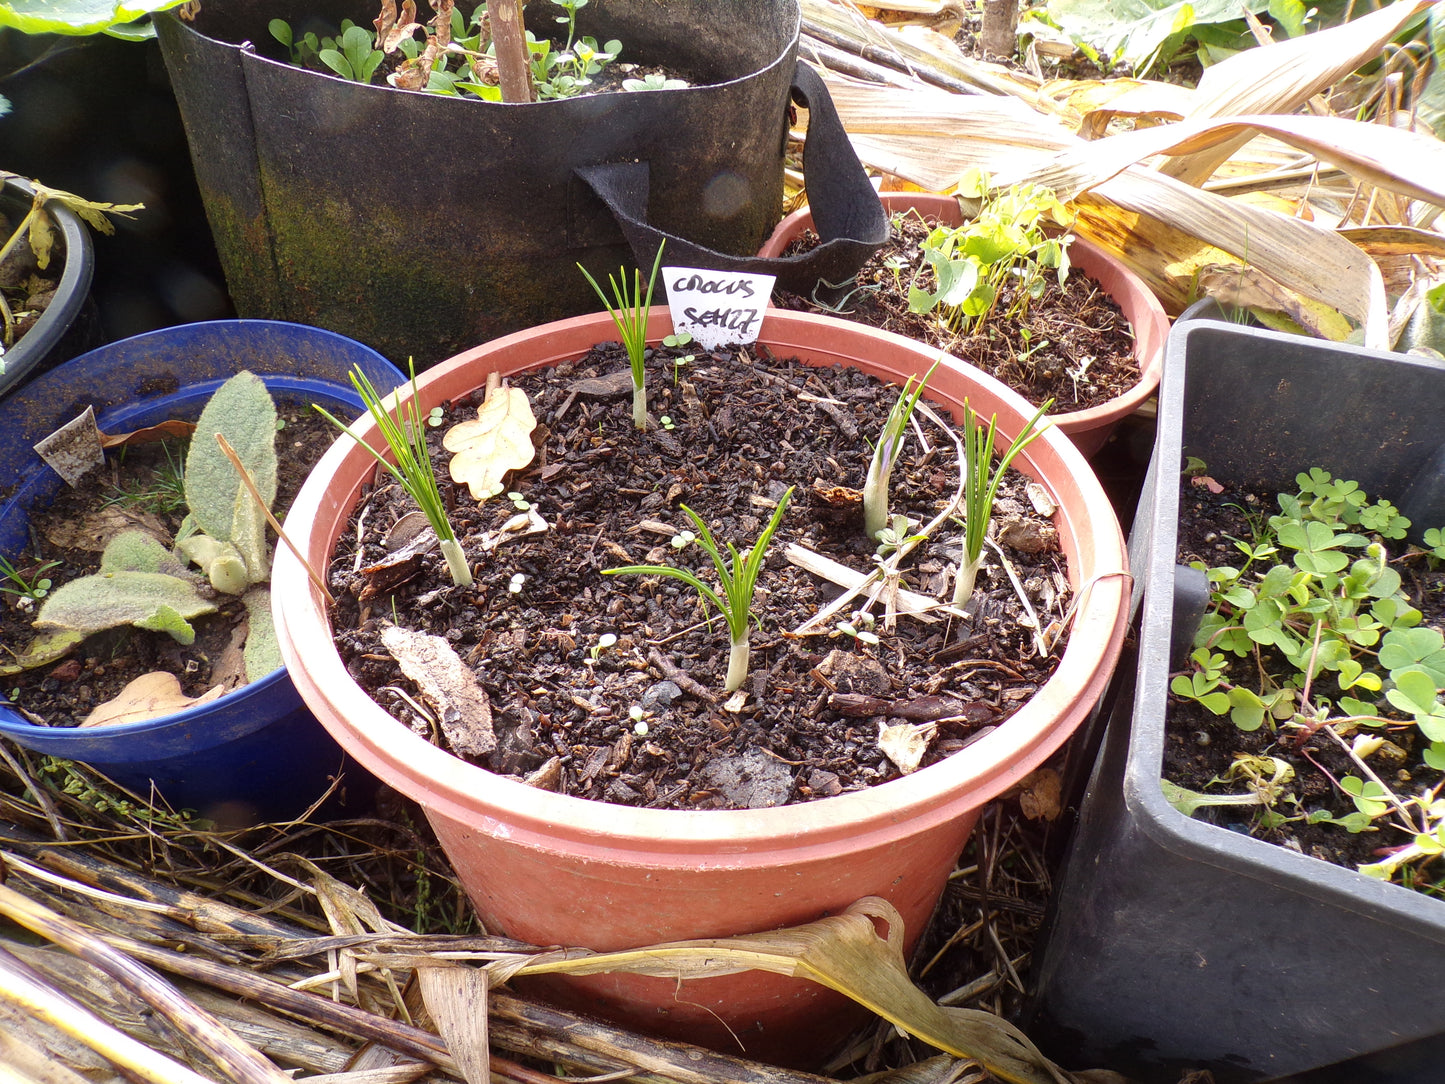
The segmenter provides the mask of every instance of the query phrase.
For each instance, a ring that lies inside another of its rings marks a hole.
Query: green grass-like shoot
[[[621,280],[609,273],[609,281],[613,294],[612,301],[581,263],[576,264],[603,303],[614,322],[630,359],[633,384],[633,422],[638,429],[645,429],[647,422],[644,361],[650,308],[665,241],[659,246],[643,298],[640,269],[634,269],[634,283],[630,292],[627,287],[625,269],[621,269]]]
[[[867,538],[876,540],[881,532],[888,527],[889,484],[892,470],[903,442],[912,413],[927,383],[940,362],[936,361],[924,376],[915,384],[911,374],[907,379],[886,420],[870,461],[863,490],[864,531]]]
[[[996,415],[991,418],[985,430],[966,400],[964,404],[964,452],[965,466],[964,503],[964,543],[952,601],[955,607],[964,607],[972,596],[977,573],[982,564],[983,548],[993,511],[993,503],[1001,481],[1014,458],[1045,430],[1038,423],[1054,403],[1051,398],[1040,407],[1009,446],[995,468],[992,462],[996,431]]]
[[[724,689],[731,693],[740,687],[747,674],[749,658],[749,632],[752,599],[757,578],[770,541],[786,510],[794,490],[791,486],[781,498],[769,522],[752,547],[743,556],[731,542],[726,545],[729,559],[725,561],[705,522],[688,505],[679,506],[697,528],[697,541],[708,554],[717,570],[722,588],[721,594],[703,581],[690,569],[667,566],[637,565],[604,570],[605,575],[637,574],[670,576],[686,583],[696,590],[705,603],[710,603],[722,613],[728,626],[730,641],[729,665]]]
[[[379,394],[359,366],[353,368],[350,379],[396,460],[393,464],[374,449],[356,432],[319,405],[313,404],[314,409],[371,454],[395,478],[424,514],[438,539],[454,584],[460,587],[470,586],[473,580],[468,561],[450,523],[432,465],[426,439],[426,416],[421,409],[413,364],[410,368],[411,394],[409,401],[398,397],[395,415],[386,409]]]

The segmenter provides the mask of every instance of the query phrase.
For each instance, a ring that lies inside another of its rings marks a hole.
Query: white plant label
[[[687,331],[703,349],[713,349],[726,345],[753,343],[757,339],[773,286],[774,276],[683,267],[664,267],[662,271],[675,334]]]

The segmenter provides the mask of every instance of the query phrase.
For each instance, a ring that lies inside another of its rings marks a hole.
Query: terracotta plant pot
[[[812,920],[870,894],[888,898],[903,915],[909,948],[920,935],[983,805],[1038,767],[1087,716],[1110,677],[1123,636],[1128,593],[1121,533],[1109,503],[1077,448],[1050,429],[1024,453],[1021,469],[1044,482],[1060,504],[1056,520],[1073,587],[1084,595],[1056,674],[1014,716],[964,752],[898,781],[806,804],[744,811],[661,811],[598,803],[536,789],[473,766],[422,739],[386,713],[349,676],[335,648],[325,607],[295,557],[279,557],[273,575],[275,612],[283,653],[304,699],[344,748],[387,783],[420,802],[486,927],[532,942],[609,949],[757,931]],[[747,973],[686,983],[620,975],[571,980],[571,1002],[632,1025],[738,1051],[721,1018],[751,1055],[801,1064],[847,1037],[846,1023],[834,1016],[839,996],[802,981]],[[508,374],[578,358],[597,342],[616,338],[609,316],[597,314],[544,325],[459,354],[418,377],[423,409],[471,394],[493,372]],[[760,341],[776,354],[818,366],[851,365],[898,385],[930,367],[932,354],[909,339],[839,320],[772,310],[764,320]],[[364,450],[341,441],[317,465],[294,504],[286,528],[307,560],[325,568],[375,464]],[[929,395],[957,414],[966,395],[982,414],[998,413],[1002,433],[1015,434],[1032,411],[1020,397],[976,369],[960,366],[935,374]],[[665,307],[650,316],[653,342],[672,329]]]
[[[1161,304],[1141,279],[1116,258],[1077,236],[1068,250],[1072,265],[1098,282],[1123,311],[1133,330],[1135,341],[1134,355],[1141,373],[1138,383],[1126,392],[1096,407],[1053,415],[1054,424],[1088,457],[1098,451],[1121,419],[1137,410],[1156,390],[1160,380],[1163,351],[1171,324]],[[887,214],[916,210],[951,227],[962,223],[962,212],[954,196],[914,192],[891,192],[880,195]],[[758,254],[768,257],[779,256],[813,224],[810,210],[806,206],[782,219]]]

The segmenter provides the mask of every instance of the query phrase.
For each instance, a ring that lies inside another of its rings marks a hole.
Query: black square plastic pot
[[[1130,541],[1131,564],[1143,598],[1136,670],[1123,663],[1105,739],[1082,803],[1079,826],[1056,887],[1053,913],[1039,945],[1029,1032],[1055,1057],[1072,1064],[1105,1064],[1152,1082],[1174,1084],[1181,1068],[1210,1068],[1219,1084],[1270,1079],[1426,1084],[1445,1079],[1445,1012],[1436,988],[1445,964],[1445,902],[1182,814],[1165,801],[1160,784],[1173,636],[1199,598],[1175,571],[1179,482],[1185,456],[1199,456],[1218,480],[1277,492],[1291,488],[1297,473],[1317,465],[1401,506],[1418,531],[1445,521],[1445,368],[1429,360],[1326,343],[1214,320],[1177,323],[1167,346],[1155,449]]]

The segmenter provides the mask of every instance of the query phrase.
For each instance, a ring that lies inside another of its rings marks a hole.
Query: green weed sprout
[[[1069,273],[1068,238],[1053,238],[1044,231],[1045,218],[1067,224],[1073,217],[1050,189],[1024,184],[989,193],[987,176],[973,168],[960,183],[959,191],[982,200],[976,216],[958,227],[937,226],[919,246],[924,260],[934,271],[935,288],[930,291],[913,282],[909,290],[909,308],[914,313],[936,313],[943,326],[966,335],[978,331],[994,312],[1005,284],[1014,279],[1017,287],[1005,318],[1023,318],[1030,301],[1039,298],[1045,289],[1044,270],[1054,269],[1061,287]]]
[[[647,285],[647,295],[643,298],[640,269],[634,269],[634,286],[629,294],[624,270],[620,281],[609,273],[609,281],[616,304],[615,308],[593,276],[578,262],[578,267],[606,307],[616,326],[630,360],[633,380],[633,420],[637,429],[645,429],[647,422],[644,361],[650,307],[665,242],[659,246]]]
[[[868,539],[877,539],[880,533],[888,527],[889,484],[892,470],[902,445],[913,410],[926,385],[939,364],[938,360],[915,386],[913,376],[909,376],[884,425],[870,461],[863,490],[864,530]]]
[[[395,415],[384,407],[379,394],[359,366],[352,369],[350,379],[396,459],[395,465],[377,452],[356,432],[319,405],[313,404],[314,409],[371,454],[399,483],[424,514],[438,539],[454,584],[460,587],[470,586],[473,580],[468,561],[450,523],[431,462],[426,440],[426,416],[421,409],[413,364],[410,368],[411,386],[410,402],[399,397]]]
[[[731,693],[740,687],[747,674],[749,658],[749,632],[752,598],[757,578],[770,541],[784,514],[794,490],[791,486],[782,496],[768,524],[752,547],[743,556],[731,542],[727,544],[729,561],[724,560],[705,522],[687,505],[680,506],[698,530],[697,541],[707,552],[717,570],[723,588],[721,595],[689,569],[666,566],[636,565],[603,570],[606,575],[632,574],[669,576],[683,581],[696,590],[705,603],[711,602],[723,615],[728,625],[730,640],[729,664],[724,689]]]
[[[37,567],[28,577],[6,558],[0,554],[0,574],[8,584],[0,581],[0,591],[13,594],[32,603],[42,600],[48,593],[52,585],[51,579],[43,577],[43,573],[59,565],[60,561],[47,561]]]
[[[993,510],[993,502],[1002,479],[1015,457],[1043,432],[1045,427],[1037,424],[1054,403],[1050,398],[1037,410],[1004,453],[995,468],[992,464],[996,429],[996,415],[990,419],[985,432],[966,399],[964,405],[964,457],[965,461],[964,508],[964,543],[952,601],[955,607],[964,607],[972,596],[977,573],[982,564],[984,544]]]

